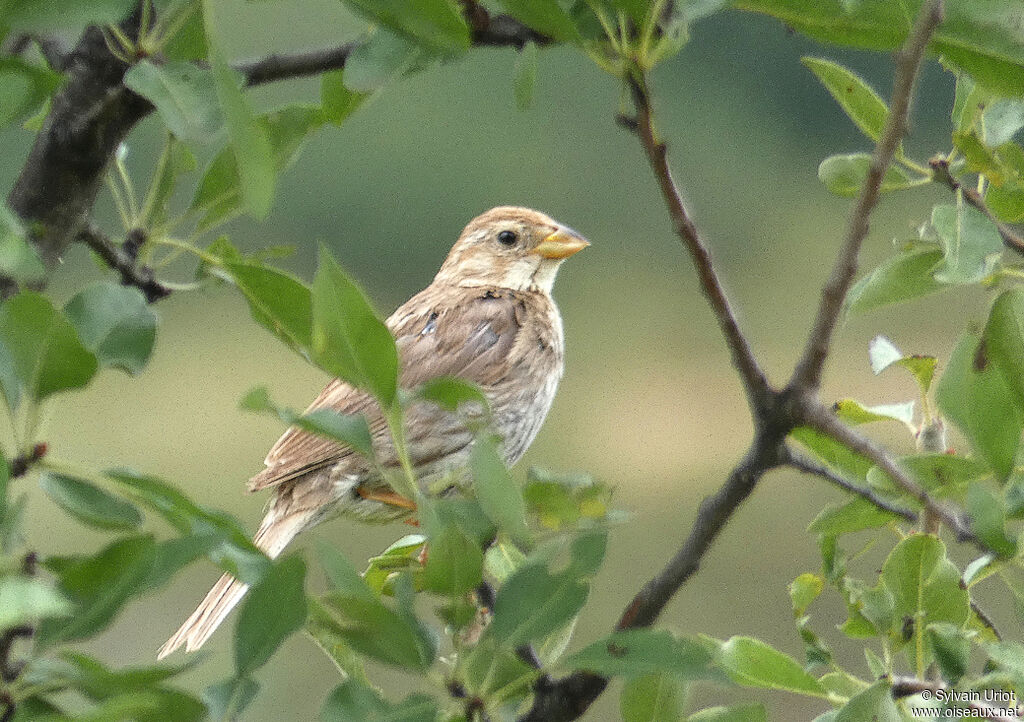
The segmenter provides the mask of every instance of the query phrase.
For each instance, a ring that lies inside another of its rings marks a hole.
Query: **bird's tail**
[[[209,638],[247,592],[249,586],[228,574],[224,574],[217,582],[192,614],[158,651],[158,659],[162,659],[184,645],[187,652],[199,649]],[[263,520],[254,538],[254,544],[271,558],[276,558],[296,535],[305,528],[311,516],[309,510],[282,514],[272,507]]]

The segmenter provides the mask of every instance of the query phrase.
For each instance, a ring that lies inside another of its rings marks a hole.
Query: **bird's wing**
[[[457,376],[486,388],[501,381],[506,359],[525,321],[525,307],[515,294],[497,289],[463,289],[468,294],[449,301],[429,287],[397,310],[386,322],[396,339],[400,367],[399,381],[402,388],[412,388],[430,379],[442,376]],[[249,490],[254,491],[273,486],[357,454],[351,447],[291,426],[272,447],[265,460],[267,468],[249,481]],[[378,405],[369,394],[335,379],[328,384],[305,412],[326,408],[345,414],[364,413],[374,440],[387,435],[387,424]],[[416,415],[407,419],[409,439],[411,446],[431,433],[429,416],[440,411],[428,412],[418,408]],[[423,453],[436,457],[452,451],[446,439],[435,439]],[[460,434],[450,443],[463,446],[469,441]]]

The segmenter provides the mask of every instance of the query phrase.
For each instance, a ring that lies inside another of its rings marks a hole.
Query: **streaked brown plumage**
[[[551,405],[563,367],[563,337],[561,319],[550,293],[560,262],[589,244],[576,233],[535,210],[498,206],[469,222],[431,284],[396,310],[386,323],[396,339],[400,365],[400,386],[409,389],[438,376],[456,376],[477,384],[489,399],[493,429],[502,436],[505,460],[511,465],[521,457],[537,433]],[[249,480],[250,492],[272,487],[275,493],[253,541],[270,557],[278,556],[295,535],[329,517],[342,514],[379,522],[409,516],[412,504],[396,496],[373,465],[352,449],[292,427],[277,441],[266,458],[266,469]],[[466,465],[473,437],[463,419],[427,402],[415,402],[406,409],[405,426],[411,459],[421,485],[457,475]],[[159,651],[161,658],[183,645],[190,651],[201,647],[245,593],[247,586],[224,574],[193,614]],[[376,460],[385,471],[398,465],[386,424],[376,403],[365,393],[335,379],[307,409],[330,408],[347,414],[364,413],[371,428]]]

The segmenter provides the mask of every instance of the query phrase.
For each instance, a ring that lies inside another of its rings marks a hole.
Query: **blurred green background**
[[[579,625],[574,647],[607,632],[636,589],[663,564],[685,537],[700,498],[716,489],[749,440],[751,427],[740,387],[635,139],[612,122],[621,100],[617,83],[570,49],[541,50],[536,94],[530,110],[517,110],[512,93],[514,50],[482,50],[392,85],[339,127],[319,132],[281,181],[273,214],[263,223],[242,219],[228,228],[234,242],[246,249],[292,243],[298,250],[285,264],[308,279],[318,241],[324,241],[386,313],[429,282],[465,221],[495,204],[523,204],[543,210],[587,235],[594,246],[567,263],[556,286],[567,335],[567,372],[549,419],[517,473],[521,479],[529,465],[589,471],[616,486],[616,503],[633,517],[613,533],[609,556]],[[817,163],[828,154],[870,149],[798,59],[807,53],[838,59],[862,72],[885,97],[890,89],[890,58],[820,46],[764,18],[726,11],[695,24],[689,45],[654,75],[658,122],[694,216],[708,238],[745,330],[774,379],[782,382],[797,354],[844,227],[850,203],[827,194],[816,178]],[[138,380],[109,372],[85,391],[50,405],[46,437],[55,456],[92,467],[129,466],[171,479],[203,503],[230,510],[254,529],[266,498],[244,494],[244,485],[282,429],[271,420],[238,410],[238,399],[254,385],[268,384],[276,400],[302,408],[327,380],[255,325],[238,293],[217,287],[205,292],[176,294],[156,307],[162,319],[154,361]],[[686,634],[755,635],[802,659],[786,586],[799,573],[819,568],[815,539],[803,531],[823,504],[841,495],[817,480],[779,471],[764,480],[663,616],[662,623]],[[837,338],[824,395],[878,403],[914,397],[910,377],[871,375],[866,342],[883,332],[905,351],[947,357],[961,328],[982,317],[982,297],[946,295],[847,320]],[[366,27],[332,0],[258,3],[230,1],[223,12],[234,58],[329,45],[357,36]],[[151,662],[157,648],[191,610],[219,573],[210,565],[182,574],[166,589],[133,604],[89,650],[116,665]],[[313,719],[338,675],[309,640],[297,635],[257,675],[263,689],[247,720]],[[920,159],[947,146],[953,78],[931,61],[922,82],[908,148]],[[945,191],[928,186],[882,202],[864,251],[865,269],[890,255],[894,239],[907,238]],[[51,554],[96,546],[101,538],[60,513],[33,487],[29,545]],[[335,543],[358,564],[409,529],[402,526],[368,527],[337,520],[313,532]],[[701,704],[764,698],[776,720],[811,719],[822,707],[790,695],[704,688],[696,693]],[[817,627],[856,671],[866,672],[858,644],[844,643],[834,628],[846,618],[840,600],[827,595],[812,608]],[[161,138],[159,121],[151,117],[129,139],[129,163],[140,184],[147,182]],[[229,675],[230,630],[224,630],[204,650],[207,660],[184,679],[197,689]],[[70,252],[50,290],[62,300],[100,272],[82,248]],[[0,132],[0,186],[10,187],[32,138],[24,129]],[[319,97],[317,80],[262,87],[252,94],[261,109]],[[1009,601],[996,594],[992,613],[1015,637],[1019,630]],[[588,719],[618,719],[615,690],[591,710]],[[391,692],[405,694],[410,680],[382,671],[374,677]],[[908,435],[896,428],[880,437],[902,452],[913,448]],[[96,212],[111,233],[119,232],[105,194]],[[870,570],[889,546],[880,543],[861,560]]]

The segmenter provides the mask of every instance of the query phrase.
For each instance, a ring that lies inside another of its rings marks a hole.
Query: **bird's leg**
[[[384,491],[372,490],[362,486],[358,486],[355,490],[360,497],[367,500],[374,501],[416,512],[417,506],[415,502],[392,491]]]

